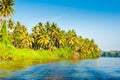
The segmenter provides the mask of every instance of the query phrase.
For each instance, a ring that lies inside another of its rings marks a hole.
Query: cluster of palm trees
[[[43,25],[44,24],[40,22],[39,24],[34,27],[33,27],[31,36],[32,36],[34,40],[33,47],[37,49],[42,49],[40,48],[47,49],[54,49],[58,48],[62,46],[62,47],[64,46],[68,46],[71,48],[75,47],[72,45],[75,45],[77,43],[75,39],[76,39],[76,34],[74,30],[70,30],[66,33],[65,31],[60,29],[61,28],[58,28],[57,24],[53,23],[51,23],[47,22],[47,23]]]
[[[86,54],[85,57],[90,55],[94,56],[98,55],[99,57],[100,51],[97,45],[98,44],[95,44],[94,40],[90,40],[87,38],[83,39],[81,36],[77,36],[77,35],[74,30],[69,30],[66,32],[58,27],[56,23],[53,23],[47,22],[44,24],[40,22],[35,26],[32,28],[32,32],[29,34],[26,27],[22,24],[19,22],[16,23],[11,19],[8,18],[14,13],[13,5],[15,4],[14,1],[15,0],[1,0],[0,3],[0,15],[2,19],[1,21],[0,36],[0,37],[2,37],[1,41],[8,42],[8,38],[9,39],[9,43],[11,43],[17,48],[31,48],[37,50],[39,49],[52,50],[50,51],[55,50],[60,47],[68,47],[73,50],[75,50],[82,54]]]
[[[43,49],[46,50],[55,50],[60,47],[67,47],[73,50],[77,50],[78,52],[82,54],[91,55],[91,53],[95,53],[94,54],[93,56],[99,53],[100,51],[98,47],[95,43],[93,39],[91,40],[90,40],[87,38],[85,38],[85,39],[80,36],[77,35],[74,30],[68,30],[67,32],[63,30],[62,30],[58,27],[56,23],[53,23],[47,22],[44,24],[41,22],[40,22],[35,26],[32,28],[32,32],[30,33],[28,33],[27,29],[24,25],[19,22],[15,23],[11,18],[8,22],[8,30],[7,28],[8,34],[8,38],[10,42],[11,43],[17,48],[31,48],[35,50]]]

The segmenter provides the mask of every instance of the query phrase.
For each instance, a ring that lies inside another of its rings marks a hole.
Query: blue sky
[[[120,0],[15,0],[16,5],[14,7],[16,11],[13,17],[13,18],[15,21],[19,21],[27,26],[28,30],[30,31],[32,27],[38,23],[38,22],[42,22],[44,23],[47,22],[45,21],[56,22],[61,29],[63,29],[67,31],[69,29],[73,29],[75,30],[77,34],[83,36],[83,38],[87,38],[94,39],[95,41],[99,46],[102,50],[120,50],[120,35],[119,37],[120,31]]]

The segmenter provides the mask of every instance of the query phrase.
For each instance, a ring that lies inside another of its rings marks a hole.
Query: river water
[[[0,80],[120,80],[120,58],[106,58],[100,57],[102,58],[85,60],[74,61],[64,60],[60,61],[41,64],[35,64],[30,66],[24,67],[26,68],[21,69],[19,65],[17,64],[19,66],[18,69],[13,69],[9,70],[9,69],[0,70]]]

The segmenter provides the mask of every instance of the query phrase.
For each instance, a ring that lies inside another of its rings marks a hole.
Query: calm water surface
[[[17,62],[17,65],[18,69],[5,70],[0,70],[0,80],[120,80],[120,58],[100,58],[98,59],[88,60],[72,61],[61,61],[49,63],[39,64],[32,65],[22,69],[20,67],[20,63],[19,66]]]

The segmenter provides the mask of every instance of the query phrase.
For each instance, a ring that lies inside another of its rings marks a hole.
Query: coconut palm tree
[[[49,33],[50,29],[50,25],[51,26],[49,22],[48,21],[45,25],[46,32]]]
[[[37,44],[39,32],[38,30],[38,26],[34,26],[32,29],[32,34],[31,35],[34,40],[32,44],[32,46],[35,50],[39,47],[37,47],[38,45]]]
[[[6,23],[7,17],[8,17],[13,15],[15,11],[13,7],[15,3],[14,4],[14,0],[1,0],[0,3],[0,8],[1,6],[0,10],[0,14],[1,18],[3,18],[2,22],[3,20],[2,30],[2,39],[5,43],[9,43],[8,42],[7,36],[8,38],[7,27]],[[5,19],[5,20],[4,21],[4,19]]]
[[[40,48],[46,49],[49,43],[50,39],[49,35],[46,33],[42,33],[44,34],[40,35],[40,37],[37,43],[40,45]]]
[[[77,36],[74,30],[69,30],[67,33],[67,46],[70,46],[68,47],[73,48],[77,41],[77,37],[76,39]]]
[[[44,30],[43,25],[40,21],[37,26],[38,26],[38,28],[40,35]]]
[[[8,22],[8,28],[9,30],[13,30],[15,26],[14,27],[14,22],[11,17]]]
[[[15,47],[20,48],[29,47],[30,43],[30,41],[28,33],[26,27],[19,22],[18,21],[15,27],[15,28],[12,33],[13,35],[13,41],[12,42]]]
[[[9,16],[12,16],[13,15],[15,11],[13,7],[15,5],[14,0],[1,0],[0,3],[1,8],[0,11],[0,16],[2,16],[6,18]]]
[[[66,34],[64,30],[62,30],[59,32],[59,36],[57,37],[59,42],[59,46],[66,46],[66,35],[64,34]]]

